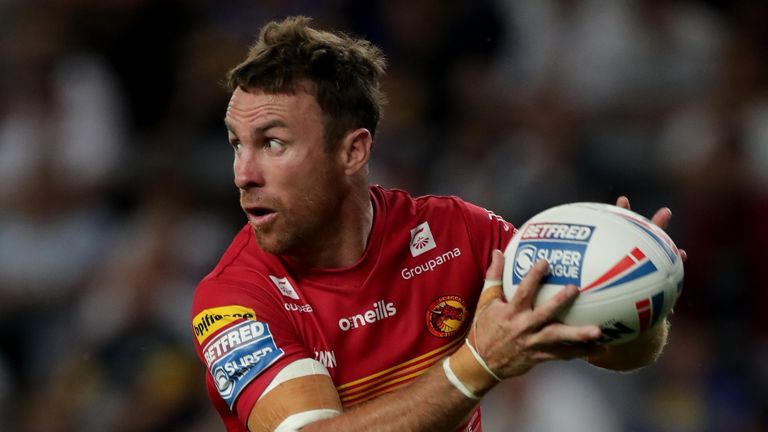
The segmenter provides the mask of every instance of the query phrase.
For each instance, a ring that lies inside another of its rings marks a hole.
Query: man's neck
[[[366,186],[365,190],[349,197],[341,205],[338,220],[329,221],[329,228],[326,235],[317,237],[315,247],[299,255],[289,254],[289,258],[296,263],[311,268],[325,268],[329,269],[350,267],[360,260],[365,252],[373,225],[374,217],[374,210],[370,193]]]

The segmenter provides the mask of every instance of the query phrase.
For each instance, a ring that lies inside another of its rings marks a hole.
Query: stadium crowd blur
[[[455,194],[493,210],[517,225],[547,206],[573,201],[613,202],[619,194],[628,194],[636,211],[649,215],[662,204],[673,208],[672,237],[689,252],[684,293],[674,313],[672,339],[660,363],[633,375],[607,373],[576,362],[547,364],[494,390],[484,402],[485,431],[767,431],[768,423],[768,292],[764,283],[768,246],[768,1],[563,0],[275,0],[214,2],[199,0],[0,0],[0,431],[201,431],[224,430],[204,394],[203,369],[194,357],[188,316],[194,284],[211,268],[243,221],[231,177],[231,155],[222,121],[228,95],[221,84],[226,70],[240,60],[262,22],[298,13],[312,16],[323,28],[344,30],[370,39],[382,47],[389,58],[388,107],[375,147],[371,171],[374,182],[419,193]]]

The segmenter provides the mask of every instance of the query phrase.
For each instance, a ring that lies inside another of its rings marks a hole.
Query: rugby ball
[[[634,339],[665,317],[670,311],[681,293],[684,270],[680,254],[676,246],[665,232],[643,216],[619,207],[600,203],[571,203],[550,208],[534,216],[521,226],[506,247],[503,277],[503,291],[507,300],[511,299],[522,280],[537,261],[543,258],[549,262],[549,270],[543,281],[534,305],[544,303],[566,285],[575,284],[581,292],[572,305],[558,317],[561,322],[570,325],[599,325],[603,332],[601,343],[619,343]]]

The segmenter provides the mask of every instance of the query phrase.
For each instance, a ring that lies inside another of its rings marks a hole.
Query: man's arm
[[[586,358],[596,366],[617,370],[635,369],[649,364],[656,360],[667,340],[667,324],[666,319],[634,341],[608,346],[595,344],[601,334],[597,326],[569,326],[556,322],[559,312],[572,303],[580,292],[575,286],[567,286],[545,304],[533,306],[542,279],[548,268],[546,261],[537,262],[508,303],[502,300],[501,280],[504,254],[496,250],[485,280],[497,282],[483,291],[479,301],[475,321],[467,338],[491,371],[501,379],[522,375],[543,361]],[[477,404],[477,400],[468,397],[450,382],[439,362],[407,386],[362,404],[342,413],[341,402],[328,403],[339,398],[330,378],[302,377],[281,384],[254,406],[249,418],[249,428],[253,431],[290,431],[300,429],[307,432],[333,430],[337,432],[364,430],[375,431],[421,431],[450,430],[460,424]],[[466,344],[449,357],[451,368],[465,389],[479,398],[499,382],[477,362]],[[330,406],[340,414],[331,418],[307,417],[302,419],[296,412],[317,412]],[[669,224],[671,212],[666,208],[658,211],[651,220],[663,229]],[[629,201],[622,196],[616,205],[629,209]],[[269,413],[269,425],[262,423]],[[682,258],[686,260],[686,253],[680,250]]]
[[[460,424],[478,403],[478,399],[499,382],[478,363],[466,343],[449,357],[449,368],[472,398],[464,394],[448,377],[441,361],[408,385],[355,407],[331,418],[312,415],[328,408],[342,410],[337,393],[329,378],[316,375],[304,376],[283,382],[258,401],[250,414],[248,424],[251,431],[291,430],[314,431],[422,431],[451,430]],[[558,313],[572,302],[579,293],[574,287],[563,290],[547,302],[538,306],[533,305],[541,280],[547,270],[547,262],[542,260],[535,265],[509,303],[502,301],[500,283],[483,292],[478,308],[477,317],[468,338],[489,368],[501,379],[521,375],[542,361],[583,357],[592,353],[600,333],[598,326],[568,326],[553,322]],[[500,251],[495,251],[486,278],[500,282],[503,266],[503,256]],[[301,413],[311,413],[302,418]]]

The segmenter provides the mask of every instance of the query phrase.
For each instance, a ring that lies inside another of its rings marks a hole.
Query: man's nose
[[[256,187],[260,187],[264,185],[264,175],[260,159],[256,151],[250,151],[244,147],[235,157],[234,164],[234,182],[238,189],[247,189]]]

